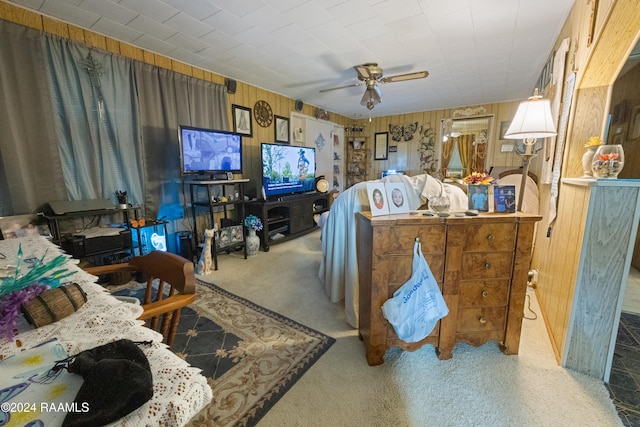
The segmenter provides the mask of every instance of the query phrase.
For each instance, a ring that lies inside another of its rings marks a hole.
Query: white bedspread
[[[356,232],[357,226],[355,214],[361,211],[369,210],[369,203],[366,190],[366,182],[362,182],[351,187],[339,195],[332,205],[328,216],[322,224],[322,256],[319,273],[319,278],[323,283],[326,291],[332,302],[337,303],[344,300],[346,321],[354,328],[358,328],[358,276]],[[409,206],[412,211],[427,203],[428,196],[440,194],[443,189],[447,192],[451,201],[451,212],[467,210],[468,202],[466,194],[459,188],[453,185],[444,183],[428,175],[424,174],[411,177],[403,175],[391,175],[382,179],[368,182],[402,182],[406,186]]]

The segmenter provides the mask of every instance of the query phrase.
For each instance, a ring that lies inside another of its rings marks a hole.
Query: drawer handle
[[[493,234],[489,234],[487,237],[488,242],[489,241],[493,241],[495,238]]]
[[[486,324],[487,322],[486,318],[482,317],[479,318],[479,323],[482,324]]]
[[[487,269],[487,270],[492,268],[492,267],[491,263],[487,263],[489,262],[485,263],[485,269]]]
[[[485,290],[483,290],[481,294],[482,296],[482,297],[486,298],[488,296],[488,292]]]

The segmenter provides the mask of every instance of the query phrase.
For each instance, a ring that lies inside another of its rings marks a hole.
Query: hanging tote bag
[[[407,342],[416,342],[422,340],[430,334],[439,320],[447,315],[449,311],[436,281],[422,253],[420,240],[416,239],[413,250],[412,277],[396,291],[382,306],[382,311],[385,318],[390,322],[399,338]]]

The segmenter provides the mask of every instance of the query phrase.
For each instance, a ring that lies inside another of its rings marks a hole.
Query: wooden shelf
[[[201,244],[197,227],[197,209],[205,207],[208,211],[211,229],[215,227],[214,212],[220,210],[224,218],[227,219],[233,214],[235,223],[240,227],[240,232],[242,236],[242,241],[239,241],[220,244],[216,239],[215,234],[212,243],[211,248],[214,264],[214,270],[218,269],[217,257],[219,252],[224,251],[228,251],[235,248],[243,248],[245,260],[247,257],[247,249],[246,249],[243,223],[245,216],[244,186],[250,179],[239,179],[237,180],[195,181],[189,181],[193,221],[194,228],[193,233],[194,244],[195,248],[199,248]],[[213,189],[218,197],[231,197],[234,199],[224,202],[212,201],[212,191]],[[204,190],[206,196],[206,200],[199,200],[201,191],[197,190]],[[227,187],[232,187],[231,193],[227,194]],[[220,226],[220,232],[227,228]]]
[[[262,200],[247,203],[248,212],[261,218],[263,223],[263,230],[257,233],[261,240],[261,245],[266,253],[269,249],[270,245],[286,241],[303,235],[315,229],[316,225],[313,216],[329,210],[329,193],[312,193],[289,196],[283,200],[268,201]],[[276,235],[280,236],[274,239]]]

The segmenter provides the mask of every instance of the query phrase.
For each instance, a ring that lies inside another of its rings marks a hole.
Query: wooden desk
[[[161,335],[143,326],[143,322],[136,320],[142,311],[141,306],[123,302],[114,298],[103,288],[95,283],[97,278],[76,267],[78,260],[69,259],[63,267],[76,273],[64,280],[78,283],[87,294],[87,302],[73,314],[59,321],[37,329],[21,328],[12,342],[0,337],[0,360],[55,338],[64,346],[67,354],[72,355],[123,338],[139,341],[153,340],[153,345],[141,347],[148,359],[153,377],[153,398],[128,415],[119,420],[115,425],[123,426],[160,425],[184,425],[212,400],[212,392],[205,377],[200,374],[200,370],[192,367],[173,353],[163,344]],[[0,273],[8,265],[16,265],[18,249],[21,243],[24,258],[34,256],[38,259],[45,255],[45,263],[62,253],[59,248],[41,236],[29,236],[24,238],[0,240],[0,252],[7,257],[0,260]],[[22,265],[23,271],[28,266]]]
[[[535,222],[541,220],[540,216],[525,214],[486,214],[475,217],[427,217],[403,214],[372,217],[369,212],[358,213],[359,324],[359,333],[365,344],[367,361],[371,365],[383,364],[385,351],[395,345],[411,352],[426,344],[435,345],[440,359],[451,359],[454,346],[459,341],[479,346],[491,340],[497,340],[505,354],[517,354],[518,350]],[[400,340],[382,313],[381,306],[401,286],[411,277],[413,244],[417,237],[421,238],[423,254],[441,289],[450,313],[438,323],[431,334],[420,342],[410,343]]]

